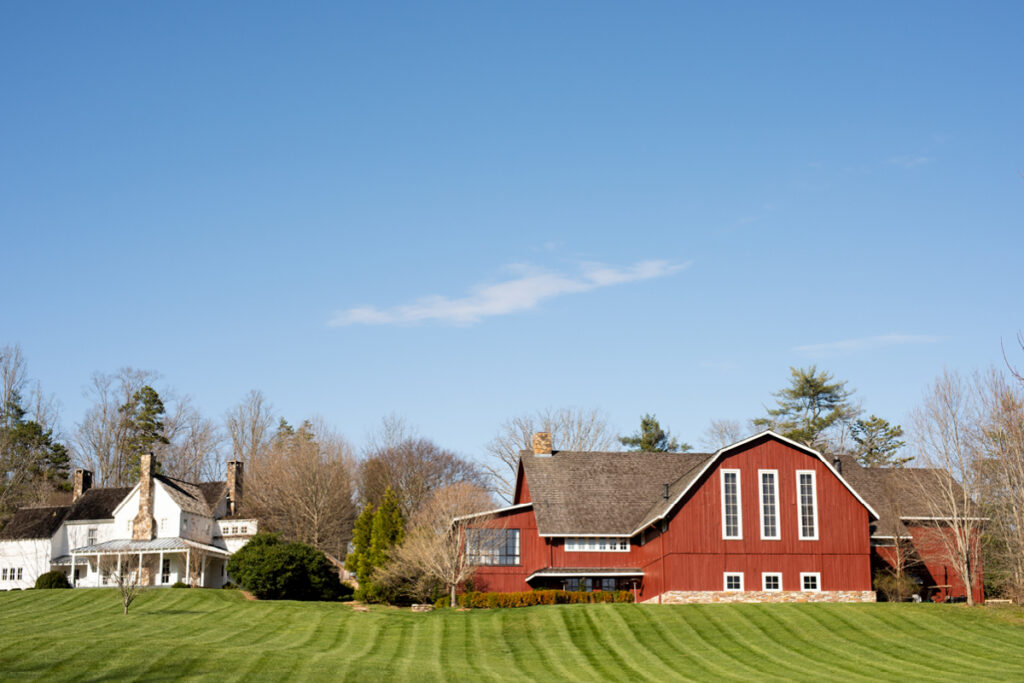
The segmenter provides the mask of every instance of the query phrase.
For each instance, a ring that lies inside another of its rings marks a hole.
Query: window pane
[[[778,536],[777,527],[776,488],[775,472],[764,472],[761,474],[762,514],[762,535],[767,538],[774,538]]]
[[[799,474],[800,520],[800,533],[802,538],[813,538],[817,536],[815,516],[816,518],[816,501],[814,481],[814,477],[812,473],[807,472]]]
[[[739,511],[738,488],[738,473],[734,472],[723,472],[723,499],[724,523],[724,534],[726,538],[735,538],[739,537]]]

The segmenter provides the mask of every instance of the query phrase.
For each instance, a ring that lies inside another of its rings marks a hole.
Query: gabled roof
[[[941,482],[941,486],[954,492],[956,498],[963,499],[963,492],[959,485],[945,469],[898,467],[892,468],[870,468],[861,466],[853,456],[844,455],[840,457],[843,476],[864,496],[879,513],[877,521],[872,524],[872,535],[877,537],[910,536],[903,520],[934,518],[935,510],[929,505],[922,492],[934,487]]]
[[[525,476],[528,481],[540,536],[629,536],[641,522],[654,501],[662,500],[665,484],[671,484],[707,461],[712,455],[691,453],[597,452],[579,452],[557,451],[551,456],[538,457],[528,450],[520,454]]]
[[[773,439],[816,458],[825,465],[875,519],[879,514],[837,470],[817,451],[770,431],[766,431],[712,453],[586,452],[555,451],[551,456],[536,456],[530,451],[522,451],[520,460],[531,494],[540,536],[632,536],[669,515],[688,493],[715,464],[732,452],[761,440]]]
[[[212,516],[216,503],[212,505],[208,501],[207,492],[211,488],[201,484],[196,484],[158,474],[153,479],[164,485],[165,489],[178,506],[184,511],[207,516]]]
[[[0,532],[0,540],[21,540],[50,539],[65,519],[69,506],[55,506],[53,507],[23,508],[17,511]]]
[[[115,487],[111,488],[95,488],[87,490],[81,497],[70,506],[70,511],[67,517],[67,521],[79,521],[109,519],[113,518],[115,510],[131,491],[132,487]]]

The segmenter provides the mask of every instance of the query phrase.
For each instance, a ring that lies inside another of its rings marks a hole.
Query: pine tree
[[[642,417],[640,430],[633,435],[620,437],[619,441],[633,451],[650,452],[685,452],[691,450],[692,446],[686,442],[681,443],[671,436],[669,432],[663,429],[654,415],[646,414]]]
[[[857,458],[860,464],[866,467],[900,467],[910,461],[912,457],[897,457],[897,453],[907,442],[898,439],[904,435],[904,431],[900,425],[893,426],[886,420],[872,414],[867,420],[858,419],[852,427],[852,437],[858,446]]]
[[[350,571],[355,571],[359,580],[359,588],[356,592],[355,598],[369,602],[393,602],[398,596],[399,586],[385,586],[374,579],[374,571],[383,567],[389,562],[393,548],[404,540],[405,524],[396,495],[392,489],[388,488],[380,505],[374,512],[372,505],[367,505],[357,520],[353,539],[354,551],[346,559],[346,565]]]
[[[815,448],[827,448],[826,432],[834,427],[847,424],[855,418],[859,410],[850,400],[854,391],[846,389],[846,381],[836,381],[830,373],[817,370],[816,365],[806,369],[791,368],[791,386],[773,394],[777,399],[777,407],[767,410],[767,416],[753,420],[754,424]]]
[[[122,428],[125,435],[122,467],[125,475],[121,480],[128,481],[138,478],[141,454],[151,452],[155,444],[169,444],[168,439],[163,435],[164,425],[162,418],[165,413],[165,407],[158,393],[150,385],[145,385],[133,394],[130,400],[119,408]]]

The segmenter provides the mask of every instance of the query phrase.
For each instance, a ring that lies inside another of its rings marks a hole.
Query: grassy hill
[[[442,611],[422,615],[384,607],[362,614],[343,604],[250,602],[236,591],[158,590],[144,594],[124,617],[114,590],[0,592],[0,679],[71,679],[75,680],[201,678],[221,680],[280,679],[360,680],[549,680],[804,679],[1024,679],[1024,613],[1014,609],[993,610],[937,605],[729,605],[683,606],[583,605],[466,612]]]

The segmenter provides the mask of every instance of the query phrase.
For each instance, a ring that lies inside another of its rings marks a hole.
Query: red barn
[[[521,453],[513,505],[461,520],[467,524],[467,551],[479,565],[474,581],[477,591],[520,591],[543,587],[573,590],[634,589],[640,601],[668,603],[766,601],[875,601],[871,571],[881,562],[873,550],[872,530],[880,518],[872,502],[840,473],[844,467],[860,469],[853,460],[829,462],[814,450],[768,431],[712,453],[610,453],[552,451],[550,434],[535,434],[533,450]]]

